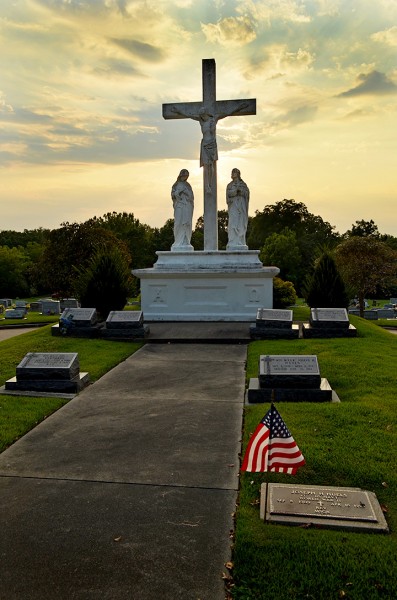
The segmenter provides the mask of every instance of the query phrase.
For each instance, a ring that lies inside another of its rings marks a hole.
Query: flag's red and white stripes
[[[278,412],[273,405],[259,424],[249,441],[242,465],[241,470],[251,472],[277,472],[291,474],[295,474],[298,468],[305,464],[305,460],[296,443]]]

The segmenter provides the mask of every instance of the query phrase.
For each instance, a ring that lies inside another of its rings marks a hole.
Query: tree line
[[[93,257],[99,252],[118,258],[128,270],[151,267],[156,260],[156,250],[169,250],[173,242],[173,220],[169,219],[161,228],[154,228],[141,222],[131,213],[109,212],[100,217],[94,217],[82,223],[62,223],[58,229],[37,229],[20,232],[0,230],[0,297],[28,297],[50,293],[65,297],[76,295],[84,271],[92,267]],[[279,280],[290,282],[299,296],[307,296],[310,282],[324,253],[333,259],[347,287],[347,294],[351,296],[361,293],[384,296],[397,295],[395,276],[397,261],[397,237],[380,233],[374,221],[357,220],[344,235],[336,232],[334,227],[320,216],[310,213],[304,203],[289,199],[285,199],[258,211],[249,219],[246,239],[249,249],[259,249],[262,262],[266,265],[275,265],[280,269]],[[220,210],[218,214],[219,250],[226,249],[228,211]],[[203,250],[204,220],[201,216],[196,223],[191,242],[195,250]],[[139,281],[132,276],[128,278],[129,296],[139,293]],[[376,272],[371,275],[373,263]]]

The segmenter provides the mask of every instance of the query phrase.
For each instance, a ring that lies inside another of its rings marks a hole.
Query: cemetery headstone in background
[[[49,394],[56,393],[76,394],[89,383],[89,377],[88,373],[80,373],[80,367],[77,353],[36,353],[28,352],[16,369],[16,376],[8,380],[2,390],[3,394],[9,391],[18,392],[22,395],[26,392],[33,392]]]
[[[293,325],[293,310],[275,309],[259,308],[257,311],[256,321],[255,325],[250,325],[250,337],[253,339],[295,339],[299,337],[299,325]]]
[[[364,318],[370,320],[377,320],[378,318],[378,312],[375,310],[364,310]],[[355,316],[360,316],[360,311],[357,309],[349,309],[349,314],[351,314]]]
[[[8,298],[2,298],[4,299],[0,299],[0,304],[1,304],[6,308],[11,306],[12,304],[12,299]]]
[[[389,531],[384,515],[375,494],[358,488],[327,486],[317,486],[264,483],[261,487],[260,517],[268,522],[280,524],[306,526],[312,525],[323,528],[344,529],[355,532],[388,533]]]
[[[68,308],[79,308],[79,303],[77,299],[75,298],[68,298],[60,300],[60,305],[61,311],[63,311]]]
[[[380,319],[392,319],[396,318],[396,313],[394,309],[392,308],[383,308],[377,310],[379,320]]]
[[[6,309],[4,315],[6,320],[7,319],[22,319],[26,318],[26,310],[21,308],[19,309]]]
[[[358,334],[356,328],[350,324],[348,314],[346,308],[311,308],[309,320],[309,323],[303,323],[302,328],[302,334],[304,338],[323,338],[346,337],[354,337]]]
[[[326,378],[321,378],[317,357],[313,355],[261,355],[259,359],[259,377],[250,379],[247,397],[249,403],[275,402],[279,401],[288,402],[315,402],[338,401],[336,395],[333,399],[333,392]]]
[[[60,314],[61,312],[60,305],[60,301],[56,301],[48,299],[43,299],[39,302],[41,302],[41,311],[43,315],[49,315]]]

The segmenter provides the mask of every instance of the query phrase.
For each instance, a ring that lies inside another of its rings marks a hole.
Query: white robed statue
[[[232,181],[227,185],[226,192],[226,199],[228,207],[228,239],[227,250],[247,250],[246,239],[246,234],[248,223],[249,189],[245,182],[241,178],[240,170],[235,168],[231,172]]]
[[[172,187],[171,194],[174,210],[174,242],[170,251],[193,251],[193,247],[190,242],[192,233],[192,222],[194,206],[194,194],[191,186],[187,181],[189,174],[189,170],[182,169],[176,181]]]

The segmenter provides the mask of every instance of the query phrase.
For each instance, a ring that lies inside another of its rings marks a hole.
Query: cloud
[[[146,77],[139,69],[137,69],[134,65],[127,61],[118,59],[113,59],[109,58],[111,59],[106,59],[104,62],[94,69],[94,72],[99,75],[104,75],[108,77]]]
[[[383,95],[397,93],[397,85],[383,73],[376,70],[374,70],[367,74],[360,74],[358,77],[359,84],[356,86],[346,91],[339,94],[338,97],[352,97],[364,95]]]
[[[122,48],[135,56],[137,56],[140,58],[149,62],[161,62],[165,58],[165,54],[163,50],[154,46],[150,44],[141,42],[135,39],[129,38],[111,38],[111,42]]]
[[[394,47],[397,46],[397,25],[390,28],[382,31],[380,31],[375,33],[370,36],[373,41],[383,43],[386,45]]]
[[[272,25],[276,21],[290,22],[294,23],[307,23],[311,21],[311,16],[305,13],[305,3],[295,0],[258,0],[254,2],[250,0],[241,0],[237,8],[238,13],[249,15],[258,22],[262,21]]]
[[[201,24],[201,28],[208,41],[212,43],[217,43],[224,46],[243,46],[253,41],[256,37],[255,27],[252,21],[248,17],[243,16],[239,17],[228,17],[221,20],[216,23]]]
[[[315,55],[305,49],[300,48],[295,52],[289,51],[285,45],[275,44],[267,47],[265,52],[262,48],[250,57],[248,66],[244,73],[245,79],[252,79],[264,73],[268,79],[272,79],[287,75],[299,73],[308,69],[312,66],[315,60]]]

